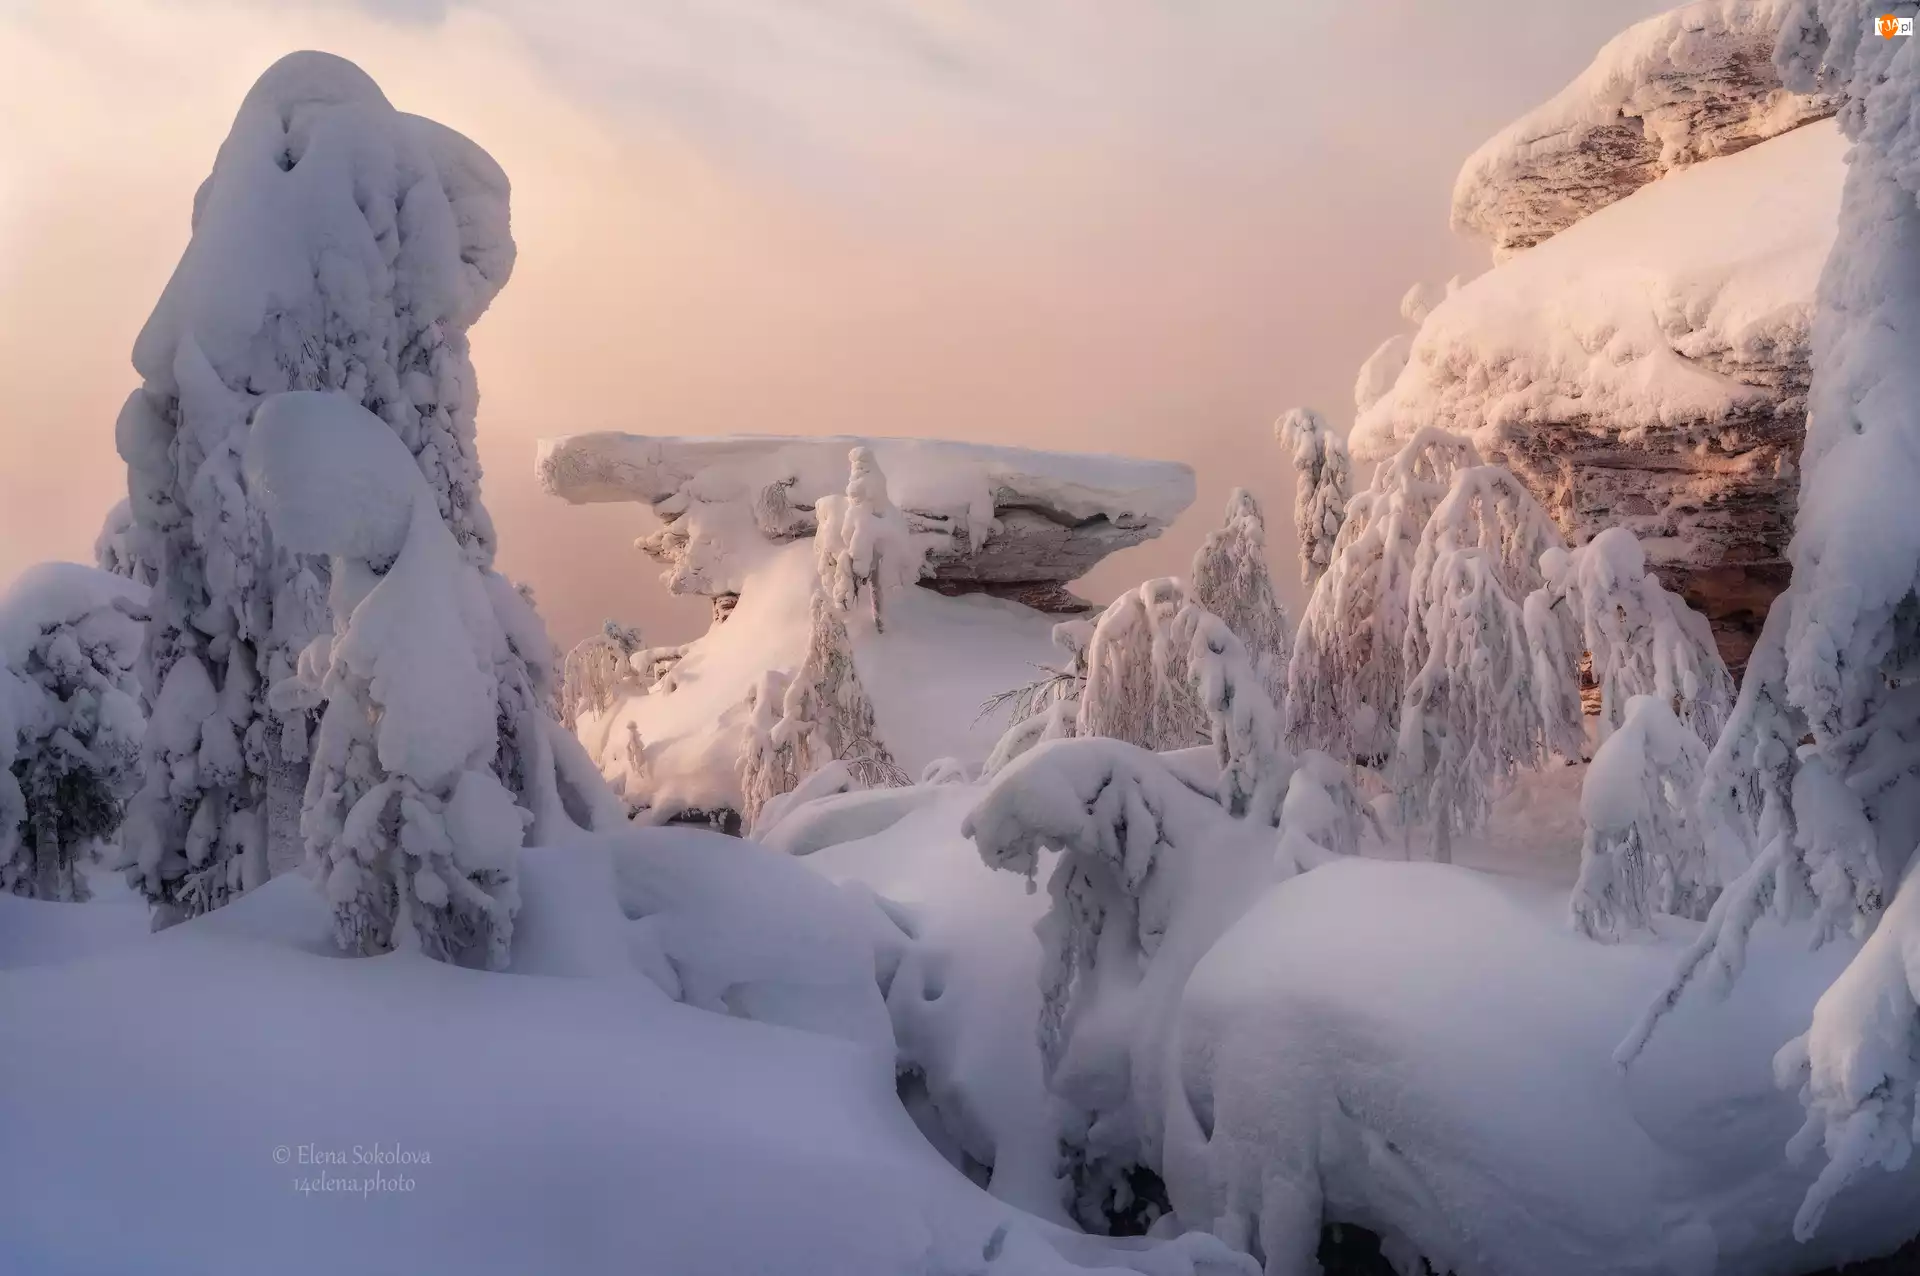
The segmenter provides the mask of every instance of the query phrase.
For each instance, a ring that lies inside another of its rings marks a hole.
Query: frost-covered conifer
[[[878,735],[873,705],[858,677],[849,634],[838,607],[821,591],[816,591],[811,606],[812,625],[806,657],[785,688],[780,725],[774,730],[774,741],[792,746],[802,777],[833,761],[843,762],[858,782],[867,787],[902,787],[912,783]]]
[[[157,577],[157,565],[143,558],[136,548],[139,542],[136,525],[129,502],[123,499],[115,504],[109,512],[95,541],[94,550],[95,565],[101,570],[132,580],[144,587],[151,587]]]
[[[503,738],[499,681],[508,643],[484,570],[463,556],[424,479],[391,429],[341,395],[307,393],[276,396],[258,412],[247,457],[248,480],[279,542],[294,552],[329,556],[334,627],[302,650],[295,675],[272,688],[276,705],[286,710],[324,706],[315,739],[301,823],[315,877],[333,908],[337,940],[359,954],[411,949],[445,960],[505,966],[518,902],[516,859],[531,816],[494,773]]]
[[[1297,747],[1320,749],[1336,757],[1371,759],[1390,754],[1396,740],[1406,673],[1403,654],[1416,553],[1426,525],[1457,470],[1481,464],[1469,441],[1434,428],[1420,430],[1394,457],[1381,465],[1368,489],[1350,501],[1327,572],[1315,587],[1296,633],[1286,701],[1289,739]]]
[[[1622,723],[1627,701],[1637,695],[1655,695],[1665,700],[1708,747],[1718,739],[1733,705],[1734,683],[1718,652],[1707,620],[1665,589],[1646,565],[1644,552],[1631,532],[1618,527],[1603,530],[1586,545],[1571,551],[1550,550],[1540,558],[1545,584],[1527,603],[1529,634],[1539,655],[1554,649],[1561,664],[1574,652],[1589,652],[1601,698],[1600,729],[1602,740]]]
[[[1627,1062],[1701,969],[1731,975],[1740,969],[1747,934],[1763,913],[1812,919],[1816,938],[1836,933],[1871,934],[1858,956],[1817,1004],[1808,1033],[1781,1049],[1774,1066],[1781,1084],[1798,1086],[1809,1117],[1790,1149],[1796,1157],[1824,1144],[1828,1160],[1794,1220],[1797,1237],[1811,1237],[1834,1196],[1872,1167],[1899,1168],[1911,1157],[1920,1079],[1920,982],[1907,956],[1920,941],[1920,893],[1912,866],[1920,834],[1920,774],[1913,764],[1920,723],[1920,527],[1912,498],[1920,477],[1920,241],[1920,55],[1911,41],[1875,39],[1869,31],[1877,11],[1860,0],[1799,0],[1786,11],[1776,60],[1790,91],[1843,91],[1840,126],[1853,141],[1835,243],[1820,282],[1812,341],[1813,375],[1789,588],[1773,605],[1730,723],[1709,765],[1707,817],[1753,831],[1749,866],[1723,893],[1681,969],[1617,1053]]]
[[[782,713],[790,676],[778,670],[765,670],[748,693],[748,717],[739,760],[740,787],[743,803],[741,814],[744,828],[751,833],[767,803],[777,796],[792,791],[802,778],[792,730],[783,730]]]
[[[1244,645],[1270,701],[1277,706],[1284,704],[1292,631],[1286,611],[1276,598],[1267,562],[1264,518],[1258,502],[1243,489],[1235,489],[1229,498],[1224,525],[1206,537],[1192,564],[1192,596],[1195,603],[1223,621]]]
[[[604,623],[602,632],[584,639],[567,653],[562,666],[562,683],[559,697],[560,721],[569,730],[576,730],[581,713],[605,714],[613,705],[618,692],[630,686],[638,688],[630,660],[641,648],[641,632],[609,620]]]
[[[1579,877],[1572,896],[1571,913],[1575,928],[1592,939],[1613,940],[1650,926],[1652,913],[1698,918],[1703,914],[1719,884],[1708,861],[1696,803],[1708,751],[1697,735],[1672,714],[1669,697],[1638,694],[1625,705],[1622,724],[1597,750],[1582,783],[1581,809],[1586,828]]]
[[[1081,693],[1074,735],[1119,739],[1156,751],[1199,746],[1209,739],[1208,721],[1194,694],[1189,669],[1192,633],[1181,629],[1181,617],[1191,600],[1184,585],[1175,578],[1156,578],[1118,597],[1097,619],[1086,649],[1087,678]]]
[[[1221,768],[1219,800],[1231,816],[1277,825],[1294,762],[1283,746],[1280,713],[1248,648],[1221,618],[1196,605],[1188,605],[1177,629],[1190,635],[1188,663],[1194,697],[1207,716],[1213,745]]]
[[[293,841],[314,712],[269,713],[264,690],[293,674],[296,655],[327,626],[325,564],[277,548],[248,489],[240,463],[253,410],[264,396],[293,389],[337,390],[379,415],[408,449],[468,562],[488,566],[494,533],[481,502],[474,426],[477,392],[465,334],[506,280],[514,259],[505,176],[480,148],[439,124],[395,111],[362,71],[334,56],[306,51],[280,60],[250,90],[194,204],[192,240],[133,350],[141,381],[117,422],[118,449],[128,464],[134,558],[158,568],[141,680],[156,730],[129,828],[137,843],[136,881],[168,916],[201,912],[255,883]],[[507,776],[531,782],[521,757],[544,746],[520,732],[524,706],[541,698],[545,665],[501,680],[502,712],[516,727],[498,765]],[[510,662],[532,660],[532,626],[509,614]],[[512,589],[491,589],[510,613]]]
[[[49,562],[27,570],[0,599],[0,891],[41,899],[75,901],[90,897],[83,866],[90,854],[117,831],[136,783],[143,721],[134,672],[142,637],[146,590],[122,578],[74,564]]]
[[[825,496],[816,503],[817,530],[815,536],[817,570],[828,597],[844,611],[852,608],[863,592],[867,595],[877,632],[884,630],[884,596],[888,589],[913,583],[920,575],[924,556],[915,548],[906,517],[890,500],[885,477],[868,447],[855,447],[848,452],[851,472],[844,496]]]
[[[1351,467],[1346,444],[1317,411],[1301,408],[1287,411],[1275,425],[1275,436],[1291,455],[1296,477],[1294,516],[1304,582],[1311,588],[1327,570],[1351,495]]]
[[[1067,658],[1060,666],[1043,669],[1040,679],[991,698],[982,706],[981,718],[1006,705],[1011,705],[1010,724],[982,766],[981,779],[990,779],[1021,754],[1046,740],[1070,738],[1075,735],[1081,697],[1087,680],[1087,654],[1095,629],[1094,623],[1079,618],[1054,625],[1051,639]]]

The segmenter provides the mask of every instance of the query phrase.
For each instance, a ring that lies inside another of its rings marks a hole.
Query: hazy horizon
[[[1277,573],[1295,593],[1286,460],[1269,437],[1274,416],[1307,403],[1346,429],[1357,366],[1400,323],[1396,304],[1409,285],[1486,268],[1486,250],[1447,231],[1451,179],[1474,145],[1570,79],[1615,32],[1664,5],[1638,0],[1548,7],[1516,0],[1437,6],[1397,0],[1361,11],[1320,4],[1122,0],[1093,11],[1061,0],[651,0],[647,4],[306,0],[274,7],[232,0],[0,1],[0,366],[0,582],[41,558],[88,559],[102,516],[126,491],[112,421],[132,385],[131,343],[187,242],[189,204],[249,84],[280,54],[322,48],[363,65],[400,109],[438,119],[486,147],[511,176],[518,261],[512,281],[473,332],[486,496],[500,531],[502,570],[533,583],[556,639],[570,642],[606,615],[641,624],[654,641],[681,641],[705,626],[704,602],[670,599],[631,541],[654,523],[634,506],[570,507],[539,494],[531,471],[538,437],[586,431],[915,435],[1163,457],[1195,466],[1200,499],[1168,536],[1108,561],[1082,590],[1093,597],[1149,575],[1180,571],[1235,484],[1269,505]]]

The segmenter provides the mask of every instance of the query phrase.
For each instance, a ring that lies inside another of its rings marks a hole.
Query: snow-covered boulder
[[[1110,553],[1158,536],[1195,496],[1192,470],[1178,463],[918,439],[760,436],[659,437],[609,432],[542,440],[536,468],[544,490],[574,504],[629,501],[649,504],[664,526],[638,545],[666,568],[665,580],[674,592],[724,598],[739,594],[746,577],[777,546],[816,533],[815,503],[846,488],[848,450],[865,446],[887,476],[890,493],[926,554],[927,584],[945,594],[987,593],[1055,612],[1084,609],[1064,588]]]
[[[1460,288],[1435,306],[1413,339],[1410,355],[1390,390],[1359,414],[1350,442],[1358,459],[1384,458],[1426,424],[1468,435],[1484,455],[1520,475],[1576,545],[1609,525],[1625,525],[1640,539],[1663,582],[1712,620],[1729,665],[1742,664],[1768,604],[1784,585],[1809,378],[1809,337],[1816,283],[1836,230],[1845,145],[1832,122],[1819,122],[1650,183]]]
[[[1730,154],[1835,112],[1837,94],[1795,94],[1784,87],[1772,61],[1775,39],[1789,5],[1786,0],[1698,0],[1637,24],[1607,44],[1584,73],[1553,98],[1509,125],[1471,156],[1457,179],[1453,204],[1454,226],[1491,239],[1497,261],[1547,239],[1597,210],[1682,167]]]

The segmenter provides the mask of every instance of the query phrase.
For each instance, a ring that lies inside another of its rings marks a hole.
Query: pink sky
[[[570,508],[539,494],[531,473],[536,438],[579,431],[861,433],[935,436],[1182,459],[1200,475],[1196,509],[1161,541],[1114,558],[1082,590],[1093,596],[1150,574],[1180,571],[1233,485],[1249,486],[1270,508],[1278,570],[1294,585],[1286,467],[1268,425],[1287,406],[1315,404],[1345,428],[1357,365],[1398,324],[1397,300],[1410,284],[1483,269],[1485,252],[1448,234],[1448,195],[1459,160],[1487,134],[1570,79],[1609,35],[1662,6],[1655,0],[1391,0],[1368,7],[1320,0],[883,0],[306,0],[276,5],[209,0],[0,0],[0,498],[0,582],[40,558],[87,558],[102,515],[125,491],[111,425],[134,379],[127,352],[187,239],[190,201],[251,79],[284,51],[320,47],[360,62],[401,109],[434,117],[482,143],[511,174],[519,260],[511,283],[474,332],[487,497],[501,533],[503,569],[534,584],[556,637],[570,639],[612,615],[671,642],[698,632],[705,608],[669,598],[630,541],[653,524],[638,507]]]

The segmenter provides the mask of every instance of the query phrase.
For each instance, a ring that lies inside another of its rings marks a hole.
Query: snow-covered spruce
[[[1391,753],[1395,743],[1406,676],[1403,654],[1416,553],[1429,517],[1446,493],[1455,471],[1482,463],[1470,442],[1440,430],[1423,430],[1378,469],[1368,489],[1350,500],[1328,570],[1315,587],[1296,633],[1286,698],[1289,742],[1344,758],[1377,758]]]
[[[1311,588],[1328,568],[1351,494],[1351,467],[1344,439],[1332,431],[1324,417],[1314,409],[1298,408],[1287,411],[1275,424],[1275,437],[1290,454],[1295,471],[1294,521],[1301,560],[1302,579]]]
[[[1043,667],[1039,678],[988,699],[981,708],[982,718],[1006,705],[1010,706],[1009,725],[981,767],[981,779],[990,779],[1022,753],[1047,740],[1070,738],[1075,734],[1081,698],[1087,681],[1087,655],[1095,630],[1095,624],[1083,618],[1056,623],[1051,634],[1053,643],[1067,658],[1061,666]]]
[[[601,632],[584,639],[567,653],[563,662],[558,706],[561,724],[571,731],[575,730],[582,711],[603,714],[613,705],[617,693],[638,683],[632,660],[642,649],[640,631],[607,619]]]
[[[747,703],[748,717],[739,763],[743,829],[751,834],[758,827],[763,811],[772,800],[795,789],[801,779],[794,732],[782,724],[784,699],[791,677],[779,670],[766,670],[749,690]]]
[[[1276,598],[1267,561],[1265,520],[1258,502],[1246,490],[1236,488],[1230,495],[1223,527],[1208,534],[1192,562],[1192,600],[1225,623],[1244,645],[1269,699],[1276,707],[1284,703],[1292,629],[1285,609]]]
[[[193,205],[193,237],[132,352],[143,383],[128,399],[117,424],[118,450],[128,464],[132,559],[159,567],[141,678],[151,717],[162,722],[128,829],[137,851],[134,880],[170,917],[214,908],[294,853],[312,713],[270,714],[264,689],[292,675],[297,653],[327,627],[325,566],[276,547],[240,471],[250,415],[263,396],[292,389],[336,390],[378,414],[405,445],[469,562],[490,564],[494,534],[480,499],[474,420],[477,397],[465,333],[505,282],[513,264],[506,177],[482,150],[442,125],[395,111],[365,73],[333,55],[303,51],[276,62],[249,92]],[[502,680],[504,713],[539,695],[545,667]],[[546,746],[517,735],[500,760],[503,772],[530,784],[521,758]],[[539,661],[541,653],[518,647],[533,627],[508,619],[515,662]]]
[[[1571,915],[1575,928],[1591,938],[1611,941],[1650,927],[1653,913],[1697,918],[1702,916],[1720,884],[1708,863],[1696,802],[1708,749],[1672,712],[1668,698],[1638,694],[1626,704],[1621,726],[1597,750],[1581,786],[1581,810],[1586,827],[1579,878],[1572,894]]]
[[[132,580],[144,587],[151,587],[157,578],[157,565],[143,558],[137,548],[138,540],[136,526],[130,503],[123,499],[111,508],[94,543],[94,565],[101,570]]]
[[[1136,1227],[1152,1222],[1158,1207],[1135,1197],[1133,1170],[1159,1167],[1164,1089],[1175,1065],[1171,1030],[1187,975],[1213,943],[1271,882],[1300,868],[1289,856],[1306,852],[1316,864],[1329,853],[1307,841],[1286,841],[1277,855],[1274,829],[1259,822],[1232,819],[1208,790],[1181,778],[1164,757],[1114,739],[1081,738],[1047,742],[1022,755],[1001,772],[961,825],[988,866],[1034,876],[1043,849],[1062,852],[1049,880],[1050,909],[1036,930],[1042,941],[1040,1043],[1048,1088],[1074,1113],[1063,1133],[1076,1218],[1099,1231],[1121,1218]]]
[[[919,580],[928,550],[924,543],[917,545],[906,517],[889,498],[886,479],[869,447],[857,446],[849,451],[850,474],[844,495],[821,497],[814,508],[818,526],[815,535],[816,562],[823,588],[842,611],[850,611],[865,592],[876,632],[884,632],[884,600],[887,590]]]
[[[873,705],[859,677],[847,628],[836,604],[817,591],[810,606],[812,627],[806,656],[784,690],[781,719],[772,736],[776,744],[792,747],[802,777],[834,761],[841,762],[864,788],[904,786],[911,782],[878,734]]]
[[[1192,603],[1179,619],[1177,631],[1190,634],[1187,666],[1195,699],[1207,716],[1213,747],[1221,770],[1217,799],[1230,815],[1270,826],[1279,824],[1281,806],[1294,765],[1282,742],[1281,714],[1268,689],[1267,670],[1256,666],[1254,655],[1222,618]]]
[[[1790,90],[1844,92],[1840,126],[1853,143],[1835,244],[1821,279],[1812,339],[1814,368],[1789,590],[1774,604],[1728,730],[1709,764],[1707,816],[1714,825],[1752,834],[1747,870],[1728,886],[1673,979],[1616,1053],[1628,1063],[1702,968],[1726,977],[1740,972],[1748,934],[1763,913],[1811,920],[1816,941],[1843,932],[1872,938],[1816,1006],[1809,1031],[1781,1050],[1774,1064],[1782,1084],[1799,1084],[1808,1122],[1790,1149],[1803,1156],[1822,1143],[1829,1158],[1795,1218],[1795,1236],[1812,1237],[1832,1199],[1870,1168],[1906,1165],[1913,1148],[1920,1031],[1910,953],[1920,938],[1920,910],[1912,868],[1920,835],[1920,794],[1911,741],[1920,736],[1920,520],[1911,497],[1920,473],[1920,374],[1910,354],[1920,335],[1920,128],[1910,107],[1920,91],[1920,56],[1911,42],[1874,39],[1869,28],[1876,12],[1860,0],[1795,0],[1783,24],[1776,60]]]
[[[1668,591],[1648,569],[1644,552],[1632,532],[1617,527],[1606,529],[1585,545],[1570,551],[1550,549],[1539,560],[1546,584],[1526,601],[1528,632],[1537,656],[1564,666],[1571,651],[1589,653],[1601,701],[1599,729],[1602,740],[1622,723],[1628,700],[1639,695],[1657,696],[1674,709],[1681,721],[1709,746],[1719,739],[1731,711],[1735,689],[1706,618]]]
[[[1155,751],[1193,747],[1208,741],[1206,717],[1195,698],[1188,672],[1192,634],[1181,622],[1191,600],[1185,585],[1175,578],[1157,578],[1121,595],[1099,615],[1086,649],[1086,679],[1080,695],[1074,735],[1120,739]]]
[[[315,638],[301,654],[297,674],[271,688],[276,706],[286,710],[321,707],[301,824],[316,881],[332,906],[337,941],[350,952],[413,950],[446,960],[505,966],[518,902],[515,861],[532,815],[519,807],[492,769],[505,731],[498,718],[500,665],[508,643],[482,569],[464,557],[423,478],[390,428],[342,395],[303,393],[274,397],[258,411],[246,460],[248,478],[278,542],[294,552],[329,556],[334,631]]]
[[[0,892],[48,900],[79,901],[90,897],[83,866],[90,855],[119,830],[128,799],[136,787],[143,725],[134,673],[142,638],[146,589],[121,577],[72,563],[47,563],[28,569],[0,598]]]

